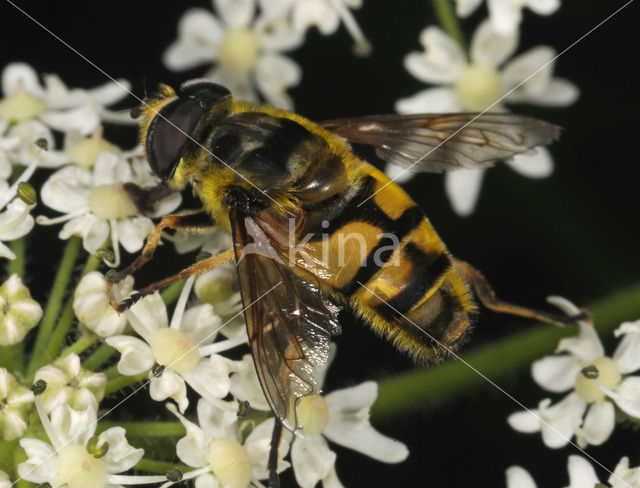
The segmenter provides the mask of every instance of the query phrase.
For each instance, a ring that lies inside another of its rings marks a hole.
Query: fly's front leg
[[[455,268],[466,280],[471,286],[480,302],[487,308],[496,312],[509,314],[533,319],[559,326],[564,326],[575,323],[580,320],[590,320],[589,314],[585,311],[575,316],[568,316],[557,313],[542,311],[509,303],[498,299],[495,292],[482,273],[470,264],[464,261],[452,257],[452,261]]]
[[[120,271],[109,274],[109,280],[112,284],[120,281],[137,270],[152,258],[161,238],[163,230],[167,229],[182,230],[193,232],[205,232],[210,230],[214,227],[214,223],[208,214],[201,209],[198,210],[164,216],[148,237],[144,247],[140,255],[128,266]]]
[[[221,264],[229,262],[233,260],[235,255],[233,250],[229,250],[218,255],[207,258],[194,264],[174,275],[154,283],[135,292],[121,302],[112,302],[112,305],[118,313],[122,313],[128,309],[143,297],[152,293],[175,282],[183,280],[191,276],[200,274],[210,270]]]

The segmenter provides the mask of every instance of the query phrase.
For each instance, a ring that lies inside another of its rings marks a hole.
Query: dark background
[[[557,60],[555,73],[576,82],[582,93],[575,105],[560,110],[514,105],[512,110],[542,118],[565,127],[561,140],[551,147],[556,163],[552,178],[532,181],[500,166],[487,173],[476,212],[466,219],[455,216],[444,194],[442,175],[420,175],[405,186],[421,205],[453,253],[482,269],[504,299],[543,308],[545,295],[562,294],[582,306],[636,282],[640,272],[638,210],[640,206],[637,163],[638,119],[637,38],[638,6],[636,1]],[[540,486],[566,486],[566,458],[577,451],[569,447],[555,452],[543,446],[539,435],[529,436],[512,432],[505,423],[506,416],[519,408],[488,384],[482,391],[463,396],[436,409],[409,415],[378,426],[382,431],[408,444],[411,454],[405,463],[389,467],[338,447],[338,473],[345,486],[382,486],[400,482],[422,486],[504,486],[504,468],[519,463],[529,469]],[[326,38],[311,30],[303,47],[290,54],[303,68],[302,83],[291,91],[298,112],[316,121],[343,116],[393,112],[394,101],[413,94],[425,87],[403,69],[403,58],[409,51],[420,49],[417,37],[423,28],[436,22],[430,2],[366,0],[362,11],[356,11],[357,20],[373,44],[373,55],[363,59],[351,55],[351,40],[343,29]],[[174,85],[205,72],[205,66],[185,73],[169,73],[161,64],[161,54],[176,36],[176,24],[188,2],[68,2],[30,1],[17,4],[114,78],[130,79],[135,93],[141,96],[144,79],[149,87],[161,81]],[[104,83],[106,77],[6,2],[0,2],[0,68],[12,61],[27,61],[40,73],[57,72],[70,87],[91,87]],[[327,390],[390,376],[415,366],[346,315],[337,359],[329,374]],[[616,10],[623,2],[588,2],[567,0],[551,18],[525,14],[519,52],[541,43],[563,50]],[[632,466],[640,464],[636,432],[619,427],[606,445],[588,451],[609,468],[623,455],[630,455]],[[61,251],[53,245],[44,250],[29,247],[30,271],[37,294],[45,295],[53,275]],[[526,322],[483,312],[468,349],[527,326]],[[534,406],[544,395],[525,371],[505,377],[500,384],[526,405]],[[134,144],[134,129],[109,128],[106,136],[123,144]],[[461,24],[468,39],[485,14],[484,8]],[[164,265],[152,269],[138,283],[168,274]],[[37,230],[38,243],[55,238],[57,229]],[[168,248],[158,259],[174,259]],[[141,405],[149,404],[148,397],[139,394]],[[208,1],[188,3],[210,8]],[[135,104],[131,97],[121,108]],[[608,475],[599,470],[602,482]],[[293,481],[285,477],[285,486]]]

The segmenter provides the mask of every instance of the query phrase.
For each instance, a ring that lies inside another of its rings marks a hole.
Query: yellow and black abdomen
[[[327,269],[325,284],[348,302],[358,315],[364,318],[377,333],[391,341],[401,350],[409,352],[417,361],[435,360],[459,343],[471,322],[471,317],[475,309],[467,283],[454,269],[447,249],[423,213],[406,193],[379,171],[367,164],[363,168],[359,187],[339,213],[324,221],[324,233],[310,244],[317,246],[317,259],[322,259]],[[329,209],[321,210],[320,215],[331,215]],[[325,256],[319,256],[322,247]]]

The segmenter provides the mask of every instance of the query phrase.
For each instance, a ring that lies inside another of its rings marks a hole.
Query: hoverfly
[[[175,190],[191,185],[204,206],[200,211],[165,216],[148,239],[143,252],[119,277],[130,274],[151,258],[165,228],[199,231],[218,226],[233,235],[234,249],[196,263],[176,275],[142,289],[118,305],[121,312],[143,296],[167,284],[235,259],[250,346],[261,387],[278,420],[292,432],[299,428],[295,406],[302,397],[319,392],[314,371],[327,361],[330,337],[340,331],[336,318],[338,307],[348,307],[376,332],[419,361],[434,361],[461,342],[476,310],[472,293],[489,309],[559,324],[571,323],[572,319],[499,301],[479,270],[453,257],[419,208],[400,186],[352,152],[349,142],[372,145],[382,157],[421,171],[440,171],[491,166],[494,162],[551,142],[557,137],[560,128],[545,122],[513,114],[441,114],[372,116],[315,123],[297,114],[269,106],[236,100],[225,87],[200,79],[185,82],[178,91],[164,84],[133,111],[140,116],[140,138],[153,171]]]

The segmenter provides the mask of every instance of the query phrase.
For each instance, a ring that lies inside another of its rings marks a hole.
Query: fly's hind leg
[[[143,297],[152,293],[175,282],[185,279],[191,276],[200,274],[210,270],[221,264],[229,262],[233,260],[235,256],[233,250],[229,250],[218,255],[207,258],[194,264],[174,275],[156,282],[135,292],[121,302],[112,302],[112,305],[117,312],[121,313],[127,310]]]
[[[568,316],[561,314],[537,310],[505,302],[499,299],[489,283],[482,273],[467,262],[452,258],[452,262],[455,268],[466,280],[471,286],[480,302],[487,308],[496,312],[509,314],[533,319],[553,324],[559,326],[564,326],[575,323],[580,320],[590,320],[589,313],[583,312],[574,316]]]
[[[110,283],[115,283],[132,274],[152,258],[161,238],[163,230],[168,229],[181,230],[185,230],[193,232],[205,232],[212,229],[215,224],[207,213],[203,209],[181,213],[163,216],[161,220],[148,237],[141,253],[131,264],[120,271],[110,274],[109,279]]]
[[[279,488],[280,484],[277,469],[279,447],[282,439],[283,429],[282,424],[277,417],[275,420],[274,427],[270,444],[270,448],[268,460],[269,488]]]

